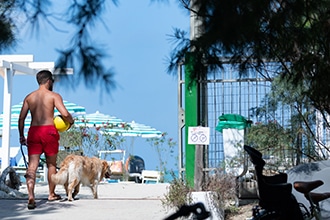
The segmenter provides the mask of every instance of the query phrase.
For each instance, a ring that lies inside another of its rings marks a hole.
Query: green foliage
[[[265,123],[258,122],[254,124],[255,125],[250,128],[249,129],[247,135],[247,139],[249,143],[250,144],[254,146],[260,146],[261,148],[265,148],[270,151],[271,154],[276,153],[276,151],[282,148],[287,148],[287,150],[292,143],[293,138],[289,130],[288,130],[284,128],[276,121],[268,121],[268,123],[263,124]]]
[[[195,24],[201,31],[191,39],[189,35],[180,30],[175,30],[173,37],[177,43],[177,47],[170,56],[169,72],[176,73],[178,64],[185,60],[185,56],[188,51],[195,61],[191,78],[196,81],[203,78],[207,78],[207,74],[211,74],[222,69],[224,63],[230,63],[239,67],[242,76],[252,68],[255,72],[264,73],[267,69],[267,62],[272,62],[278,64],[277,68],[269,70],[263,75],[268,78],[275,75],[288,76],[292,85],[306,85],[303,95],[318,109],[330,113],[330,97],[327,93],[330,89],[330,65],[328,61],[330,57],[330,37],[329,33],[330,23],[330,15],[329,10],[330,0],[310,1],[304,0],[286,1],[268,0],[264,1],[254,0],[220,1],[216,0],[202,1],[204,0],[186,1],[180,2],[187,11],[199,19]]]
[[[84,124],[83,126],[75,126],[71,127],[68,131],[60,133],[61,137],[60,140],[60,145],[64,147],[68,151],[74,151],[78,150],[83,152],[84,155],[89,156],[98,156],[98,151],[103,150],[114,150],[122,147],[122,145],[125,141],[125,138],[118,133],[113,133],[108,129],[114,128],[118,126],[122,129],[126,130],[131,129],[129,125],[125,123],[120,123],[122,124],[116,125],[106,123],[102,126],[95,127],[91,127],[87,126],[88,122],[86,119],[81,119]],[[75,119],[76,121],[79,119]]]
[[[189,204],[192,200],[191,196],[191,192],[194,190],[188,185],[187,180],[178,178],[173,175],[174,178],[170,185],[168,189],[168,193],[163,196],[165,197],[161,199],[162,205],[167,208],[172,209],[170,208],[174,208],[178,210],[182,205]]]
[[[71,1],[64,3],[60,1],[42,0],[0,0],[0,51],[7,48],[13,47],[17,36],[21,30],[28,28],[30,34],[40,35],[40,30],[43,31],[50,28],[63,33],[68,33],[70,39],[67,41],[68,45],[58,45],[58,48],[66,48],[64,49],[57,49],[59,53],[59,57],[56,62],[56,67],[59,71],[64,72],[66,68],[75,68],[76,75],[68,76],[60,74],[55,77],[60,77],[66,86],[70,84],[75,89],[81,81],[85,82],[87,88],[93,89],[97,88],[99,82],[101,88],[100,93],[105,92],[110,93],[110,91],[116,88],[113,78],[114,73],[112,69],[105,69],[104,62],[107,56],[103,46],[95,43],[92,39],[94,33],[93,29],[96,24],[106,24],[101,20],[105,7],[110,1],[100,0],[78,1]],[[111,0],[112,4],[117,5],[118,0]],[[68,30],[62,30],[63,26],[69,26]],[[62,6],[61,10],[57,9]],[[70,83],[74,80],[74,84]]]
[[[326,151],[330,152],[328,148],[319,141],[316,132],[317,132],[316,125],[315,108],[305,94],[308,92],[308,85],[298,83],[294,85],[290,77],[275,77],[271,86],[271,92],[267,94],[263,102],[263,104],[253,109],[253,115],[260,119],[264,118],[266,121],[261,120],[255,123],[255,125],[248,129],[247,139],[250,145],[252,145],[262,150],[268,149],[264,154],[277,156],[281,158],[278,162],[283,162],[284,158],[290,158],[290,163],[297,165],[302,161],[303,157],[307,157],[309,161],[327,159],[326,155],[321,154],[318,150],[320,146]],[[280,107],[290,117],[280,123],[273,119],[278,118],[275,113],[281,111]],[[330,126],[326,116],[323,119],[325,126]]]
[[[12,16],[10,15],[12,14],[15,7],[15,0],[1,0],[0,3],[0,52],[5,49],[9,48],[15,45],[16,39],[15,35],[16,27]]]
[[[267,158],[271,156],[277,158],[276,161],[277,165],[288,166],[286,167],[292,166],[292,160],[286,161],[285,158],[292,158],[295,152],[294,147],[294,135],[292,134],[290,129],[286,129],[281,126],[277,121],[268,121],[268,123],[264,123],[258,122],[249,128],[247,135],[247,144],[256,147]]]
[[[74,148],[76,147],[81,148],[83,140],[83,138],[82,133],[83,135],[82,129],[72,126],[68,131],[60,133],[60,145],[63,146],[68,149],[70,148]]]
[[[208,175],[203,186],[203,191],[209,191],[213,192],[213,198],[211,198],[215,206],[221,210],[229,209],[233,210],[232,205],[231,206],[233,200],[236,204],[236,177],[229,174],[226,174],[220,169]],[[161,200],[164,207],[169,208],[179,209],[183,205],[191,204],[192,200],[191,193],[195,190],[190,186],[185,177],[179,178],[174,176],[173,180],[170,184],[168,191]]]
[[[105,92],[109,94],[112,90],[116,89],[116,84],[113,78],[115,73],[112,68],[107,69],[104,64],[108,56],[102,44],[98,44],[92,39],[95,31],[92,29],[97,25],[101,24],[107,26],[107,22],[102,20],[103,14],[109,3],[115,6],[119,4],[118,0],[107,1],[103,0],[73,1],[36,0],[0,0],[0,52],[5,49],[10,49],[15,46],[16,40],[16,36],[19,35],[21,30],[28,28],[28,32],[36,36],[40,35],[40,31],[53,29],[62,33],[68,33],[65,38],[69,38],[66,45],[58,45],[58,50],[59,56],[56,62],[56,67],[57,71],[64,73],[66,68],[75,68],[76,74],[70,76],[63,74],[59,74],[55,77],[61,78],[61,85],[68,87],[69,84],[73,89],[77,88],[82,81],[85,83],[86,87],[93,90],[98,87],[102,88],[99,93]],[[68,29],[62,29],[68,25]],[[156,0],[150,0],[150,2],[155,2]],[[157,0],[162,1],[166,2],[168,0]]]
[[[161,174],[165,174],[168,172],[166,167],[168,162],[169,157],[174,157],[174,146],[175,148],[177,143],[174,140],[173,142],[173,138],[168,138],[167,135],[168,135],[165,131],[160,138],[148,138],[147,141],[156,151],[158,158],[159,162],[159,166],[158,169],[163,173]]]

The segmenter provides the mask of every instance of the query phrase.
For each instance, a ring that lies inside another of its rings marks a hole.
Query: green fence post
[[[191,82],[190,75],[192,72],[194,59],[186,53],[185,66],[185,135],[185,167],[186,177],[188,184],[192,187],[194,187],[194,181],[195,159],[195,145],[188,145],[188,128],[193,126],[197,126],[198,115],[197,96],[197,86],[195,81]]]

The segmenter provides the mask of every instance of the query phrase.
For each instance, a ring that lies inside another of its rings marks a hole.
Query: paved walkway
[[[24,220],[35,220],[77,219],[83,220],[86,219],[116,219],[120,220],[137,219],[148,219],[152,220],[163,219],[173,213],[164,209],[161,200],[167,191],[169,184],[164,183],[156,184],[139,184],[132,182],[122,182],[118,183],[100,183],[98,189],[99,199],[95,200],[89,188],[85,187],[81,187],[81,191],[78,195],[76,200],[72,202],[67,201],[60,201],[48,202],[48,186],[45,184],[38,184],[35,191],[36,195],[37,208],[33,210],[27,210],[27,199],[0,199],[0,219],[5,220],[13,219]],[[57,186],[56,192],[65,198],[65,191],[62,186]],[[26,193],[26,186],[22,185],[20,192]]]

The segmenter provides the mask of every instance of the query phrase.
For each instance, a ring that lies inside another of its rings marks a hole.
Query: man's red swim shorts
[[[32,126],[30,127],[28,132],[27,141],[28,155],[39,154],[45,153],[45,155],[50,156],[54,155],[58,153],[59,145],[59,141],[60,137],[58,132],[54,125],[45,125],[43,126]]]

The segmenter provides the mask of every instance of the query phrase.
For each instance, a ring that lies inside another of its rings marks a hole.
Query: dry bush
[[[173,208],[177,210],[182,206],[191,202],[191,193],[193,190],[187,183],[186,179],[185,178],[181,179],[176,177],[174,177],[173,181],[169,184],[168,192],[161,201],[163,206],[169,209]]]
[[[215,192],[216,197],[214,199],[218,204],[219,207],[223,208],[229,203],[236,202],[237,200],[237,186],[236,177],[233,175],[224,173],[224,172],[220,170],[216,170],[213,174],[206,176],[205,181],[205,183],[203,187],[203,191],[211,191]]]
[[[205,177],[205,181],[202,187],[203,191],[212,191],[214,196],[212,198],[215,206],[220,210],[224,210],[228,209],[232,212],[236,210],[236,206],[233,205],[233,203],[237,204],[237,188],[236,177],[230,174],[226,174],[219,170]],[[188,185],[186,179],[180,179],[175,176],[172,182],[171,182],[167,193],[162,200],[162,205],[167,208],[174,208],[178,210],[182,205],[190,204],[192,200],[191,197],[191,192],[195,191]]]

